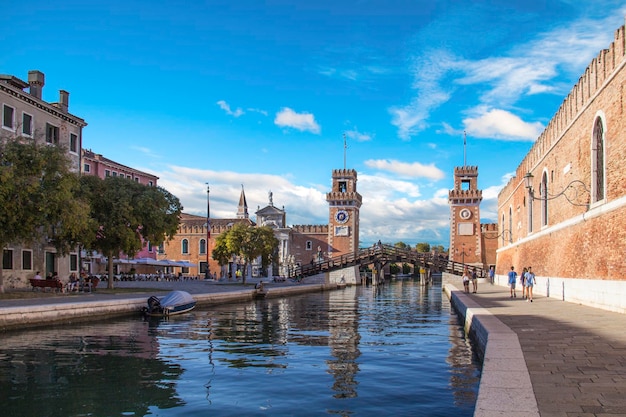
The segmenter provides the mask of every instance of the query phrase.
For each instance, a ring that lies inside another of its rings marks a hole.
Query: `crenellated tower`
[[[357,174],[356,170],[350,169],[337,169],[332,171],[332,191],[326,194],[326,199],[329,205],[328,252],[330,256],[336,256],[357,251],[359,246],[359,213],[362,202],[362,197],[357,191]]]
[[[478,166],[463,166],[454,168],[454,189],[449,191],[449,203],[451,212],[450,219],[450,243],[449,256],[450,260],[471,264],[482,265],[482,231],[480,221],[480,204],[482,200],[482,190],[479,190],[477,182]]]

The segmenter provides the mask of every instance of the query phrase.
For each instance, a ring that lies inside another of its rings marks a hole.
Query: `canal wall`
[[[464,327],[465,331],[477,349],[483,363],[478,396],[474,417],[492,417],[497,415],[533,417],[539,415],[538,409],[530,377],[519,340],[517,334],[488,311],[472,300],[470,296],[457,288],[454,284],[459,281],[459,276],[443,273],[443,290],[450,300],[452,306],[459,315]],[[521,408],[517,398],[529,398]],[[496,415],[493,410],[500,410]]]
[[[16,305],[0,307],[0,331],[21,328],[26,328],[57,324],[68,324],[81,321],[100,320],[104,318],[117,316],[138,315],[142,308],[146,306],[149,295],[138,296],[134,294],[129,296],[111,295],[101,295],[96,292],[79,300],[72,296],[61,296],[57,298],[17,300]],[[192,294],[197,303],[198,307],[210,305],[249,301],[255,298],[256,290],[252,289],[226,290]],[[334,290],[339,287],[335,284],[304,284],[276,286],[270,284],[266,286],[266,298],[273,298],[308,293]]]

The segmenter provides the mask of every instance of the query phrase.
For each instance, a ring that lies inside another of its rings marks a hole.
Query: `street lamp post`
[[[465,249],[465,243],[463,243],[462,246],[462,252],[459,253],[459,251],[460,250],[456,249],[457,254],[460,254],[462,257],[462,264],[465,264],[465,260],[464,259],[467,254],[469,257],[469,253],[466,254]]]

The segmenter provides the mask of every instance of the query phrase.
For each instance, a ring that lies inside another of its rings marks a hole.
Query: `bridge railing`
[[[448,258],[442,255],[429,252],[418,252],[408,249],[382,244],[376,244],[371,247],[359,249],[358,251],[341,255],[336,257],[320,261],[313,261],[309,264],[305,264],[293,269],[295,276],[308,276],[356,265],[367,265],[378,262],[387,263],[409,263],[422,266],[439,271],[443,271],[458,275],[462,275],[466,266],[470,271],[475,268],[478,276],[482,277],[486,276],[486,272],[483,268],[449,260]]]

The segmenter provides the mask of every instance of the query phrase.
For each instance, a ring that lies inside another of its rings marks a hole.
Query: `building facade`
[[[626,170],[621,166],[626,158],[626,117],[623,103],[626,98],[626,47],[625,27],[616,30],[613,43],[594,58],[545,129],[516,169],[516,174],[500,192],[498,198],[499,224],[501,233],[497,255],[497,272],[499,279],[505,280],[506,272],[513,266],[518,273],[525,267],[531,266],[537,277],[535,292],[557,298],[626,313]]]
[[[87,123],[82,119],[69,113],[69,92],[60,89],[58,102],[48,102],[43,99],[43,88],[45,84],[45,74],[35,70],[28,73],[28,83],[12,75],[0,75],[0,105],[2,109],[2,117],[0,133],[2,138],[18,137],[65,148],[73,170],[78,173],[81,165],[82,132]],[[4,281],[7,288],[24,286],[37,270],[45,274],[57,271],[61,277],[67,277],[70,273],[79,271],[79,254],[78,249],[67,256],[58,256],[54,248],[44,242],[27,246],[11,244],[3,249],[3,263]]]

